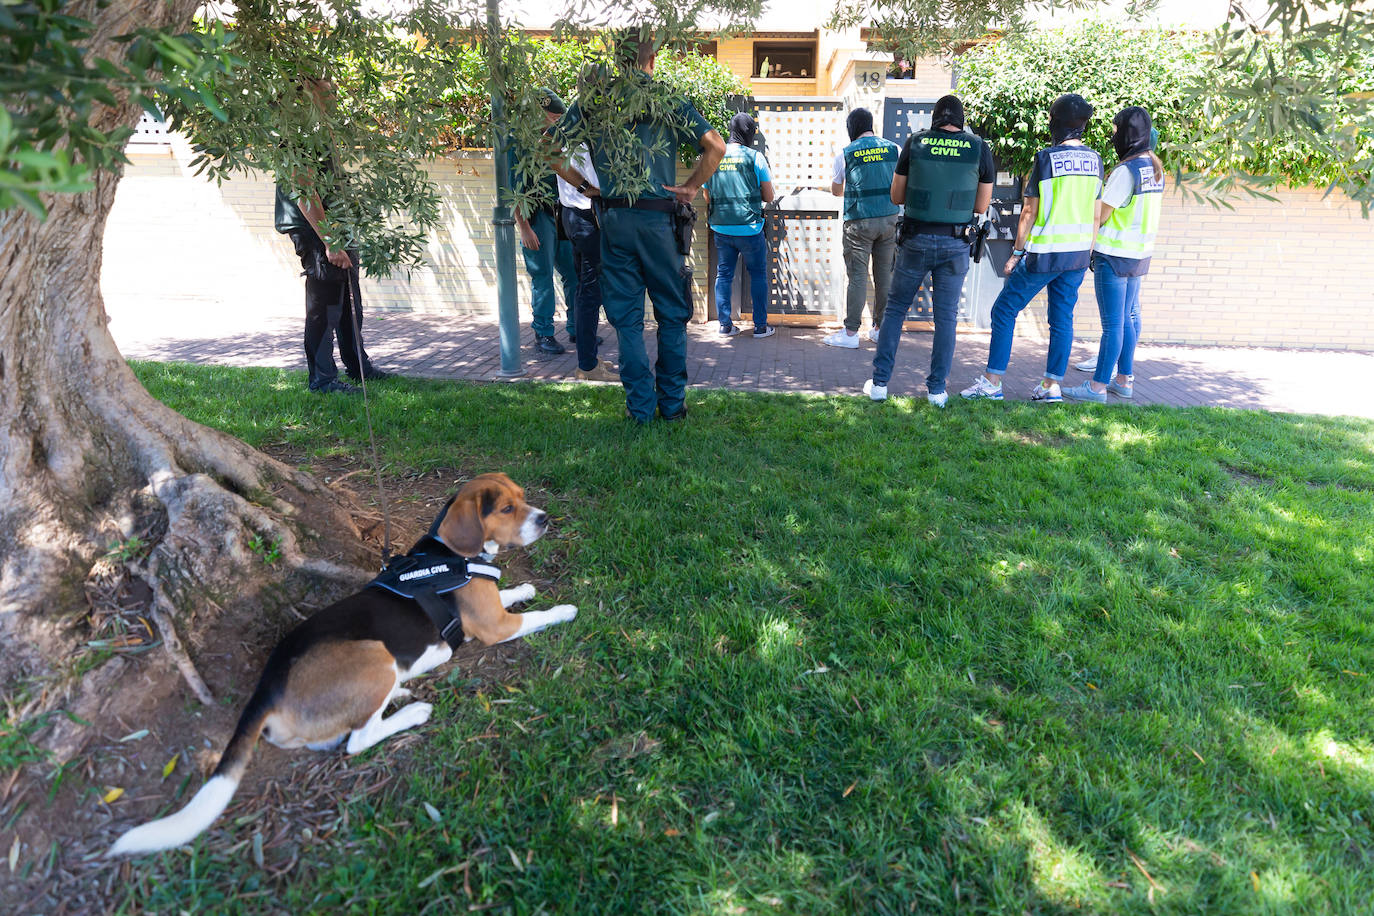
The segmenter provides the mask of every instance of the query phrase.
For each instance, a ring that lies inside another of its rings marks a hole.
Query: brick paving
[[[1148,345],[1137,349],[1135,403],[1223,407],[1374,418],[1374,353]],[[111,331],[126,358],[239,366],[304,368],[301,317],[249,308],[233,315],[174,304],[111,308]],[[858,351],[824,346],[820,341],[831,329],[780,327],[773,337],[755,341],[747,331],[731,339],[719,339],[714,322],[688,328],[689,383],[694,387],[796,392],[858,394],[869,373],[876,346],[863,336]],[[499,380],[500,356],[497,323],[490,318],[393,312],[369,314],[364,330],[370,354],[378,365],[407,375],[481,381]],[[929,332],[906,332],[903,337],[889,389],[892,396],[924,396],[931,344]],[[1024,399],[1040,376],[1046,349],[1042,340],[1017,339],[1004,386],[1008,399]],[[549,358],[534,351],[529,325],[521,326],[523,380],[570,381],[576,367],[571,345],[566,355]],[[948,385],[957,408],[957,394],[986,363],[987,336],[973,333],[960,336]],[[1096,340],[1075,341],[1072,363],[1096,354]],[[616,359],[615,333],[602,322],[603,358]],[[1087,376],[1070,368],[1069,384]],[[646,335],[651,359],[654,349],[652,326]]]

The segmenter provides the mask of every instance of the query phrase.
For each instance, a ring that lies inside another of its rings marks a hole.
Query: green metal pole
[[[506,151],[505,84],[500,57],[500,41],[499,0],[487,0],[488,63],[492,81],[492,118],[494,171],[496,179],[496,202],[493,211],[494,240],[496,264],[501,369],[498,374],[502,377],[518,377],[523,375],[520,356],[520,333],[515,274],[515,243],[514,220],[505,195],[511,185]]]

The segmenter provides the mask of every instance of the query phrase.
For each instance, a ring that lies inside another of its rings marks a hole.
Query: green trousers
[[[645,423],[653,418],[655,406],[664,417],[679,413],[685,408],[686,370],[686,324],[691,315],[689,292],[690,277],[684,276],[684,257],[678,253],[669,213],[628,209],[601,210],[601,289],[606,317],[618,334],[621,380],[626,392],[627,409],[634,418]],[[658,326],[657,360],[651,369],[644,341],[644,296],[647,290]]]
[[[577,279],[571,242],[558,239],[556,226],[550,210],[539,210],[529,216],[529,223],[539,241],[540,249],[532,250],[520,245],[531,286],[532,331],[538,336],[553,336],[555,332],[556,295],[555,290],[555,272],[561,283],[566,313],[566,330],[570,336],[575,333],[574,320]]]

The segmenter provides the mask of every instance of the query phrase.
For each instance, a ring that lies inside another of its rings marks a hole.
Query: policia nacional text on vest
[[[913,136],[911,140],[905,214],[906,232],[932,231],[942,234],[959,235],[972,218],[977,195],[983,140],[968,131],[928,130]]]
[[[899,152],[897,145],[881,137],[870,136],[859,138],[845,147],[842,152],[845,172],[845,184],[843,220],[849,220],[895,216],[900,209],[890,201],[891,182]]]
[[[710,181],[709,224],[715,226],[743,226],[762,222],[763,214],[760,186],[752,149],[731,143]]]

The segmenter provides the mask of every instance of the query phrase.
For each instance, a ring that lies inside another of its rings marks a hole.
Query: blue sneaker
[[[1128,382],[1124,385],[1118,385],[1114,380],[1107,385],[1107,391],[1112,393],[1123,399],[1133,399],[1133,376],[1127,376]]]
[[[1053,382],[1047,387],[1041,383],[1037,383],[1030,395],[1030,400],[1034,402],[1040,402],[1057,403],[1062,401],[1062,394],[1060,385],[1056,382]]]
[[[1062,389],[1062,396],[1073,400],[1103,404],[1107,403],[1107,395],[1105,391],[1099,392],[1093,390],[1087,381],[1079,385]]]

